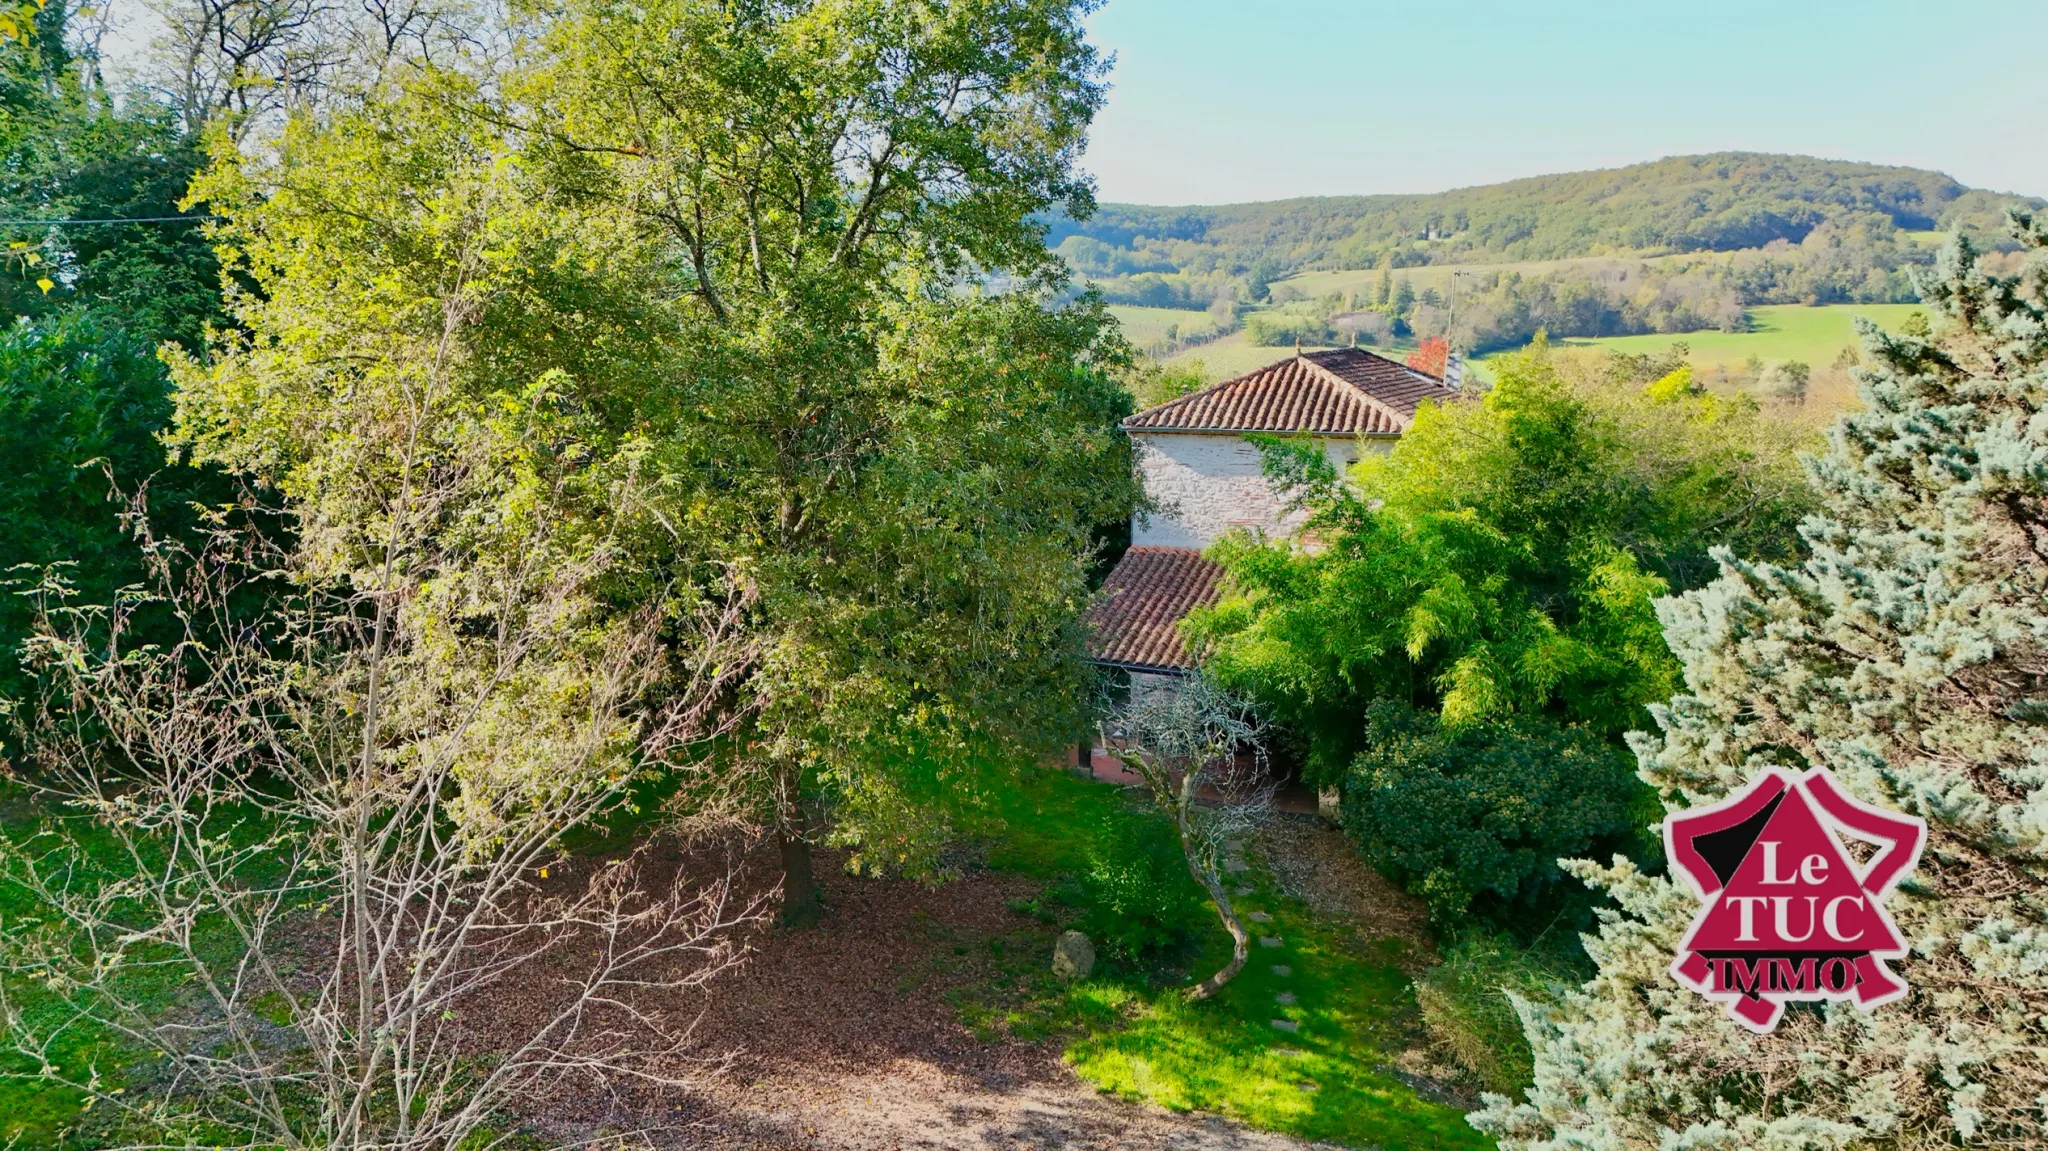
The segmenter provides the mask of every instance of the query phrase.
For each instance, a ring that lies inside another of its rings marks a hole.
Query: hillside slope
[[[1194,301],[1215,295],[1224,280],[1237,283],[1242,298],[1258,299],[1269,281],[1312,269],[1538,260],[1617,254],[1754,250],[1780,240],[1796,244],[1824,225],[1882,232],[1960,229],[1995,234],[2002,205],[2020,198],[1970,189],[1940,172],[1788,155],[1722,153],[1670,158],[1622,168],[1544,176],[1434,194],[1313,198],[1208,207],[1160,207],[1106,203],[1089,221],[1054,220],[1047,239],[1082,275],[1102,282],[1154,275],[1190,281]]]

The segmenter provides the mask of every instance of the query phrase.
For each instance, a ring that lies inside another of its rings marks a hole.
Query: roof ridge
[[[1352,353],[1387,364],[1439,384],[1444,383],[1444,377],[1430,373],[1405,362],[1369,349],[1355,346],[1317,349],[1301,354],[1304,358],[1329,353]]]
[[[1303,357],[1307,364],[1327,379],[1357,395],[1371,406],[1398,423],[1408,418],[1380,399],[1364,387],[1340,376],[1317,361]],[[1363,352],[1368,356],[1373,356],[1371,352]],[[1386,357],[1375,357],[1385,361]],[[1333,349],[1339,351],[1347,349]]]

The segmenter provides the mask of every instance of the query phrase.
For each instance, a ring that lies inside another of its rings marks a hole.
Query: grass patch
[[[1047,969],[1051,938],[1074,911],[1049,926],[1046,901],[1019,900],[1017,932],[989,943],[996,959],[986,980],[951,993],[962,1019],[982,1040],[1064,1038],[1066,1059],[1083,1078],[1118,1096],[1182,1111],[1213,1111],[1264,1129],[1347,1144],[1410,1148],[1487,1148],[1457,1109],[1424,1097],[1389,1068],[1418,1035],[1419,1018],[1413,985],[1397,964],[1396,942],[1386,941],[1364,954],[1253,872],[1235,878],[1255,890],[1237,901],[1240,913],[1263,911],[1271,921],[1246,923],[1255,935],[1278,938],[1279,946],[1255,945],[1248,967],[1214,999],[1198,1004],[1185,1001],[1182,989],[1228,959],[1229,939],[1205,902],[1185,928],[1185,943],[1146,964],[1105,962],[1089,980],[1063,985]],[[1085,865],[1106,822],[1144,819],[1120,789],[1054,771],[1030,778],[1012,802],[1009,834],[989,853],[992,865],[1052,880]],[[1276,1019],[1296,1025],[1292,1032],[1275,1026]]]
[[[40,1077],[38,1062],[14,1053],[0,1053],[0,1146],[87,1148],[101,1146],[112,1136],[113,1116],[90,1114],[84,1094]],[[76,1018],[64,999],[39,982],[12,973],[0,974],[10,1005],[18,1012],[24,1030],[55,1037],[48,1050],[49,1061],[63,1073],[83,1078],[97,1072],[103,1081],[119,1086],[138,1062],[138,1055],[109,1030]],[[54,847],[51,837],[56,826],[17,783],[0,781],[0,835],[16,847]],[[67,816],[62,823],[62,836],[82,853],[88,869],[79,880],[98,883],[127,873],[129,864],[112,837],[88,819]],[[68,930],[30,890],[0,874],[0,933],[10,941],[36,933]],[[184,981],[173,967],[141,965],[124,977],[124,989],[154,1010],[169,1011],[185,992]]]

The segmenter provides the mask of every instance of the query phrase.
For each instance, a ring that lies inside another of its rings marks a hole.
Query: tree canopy
[[[618,606],[686,614],[707,599],[746,605],[749,660],[727,703],[751,718],[727,751],[730,799],[773,810],[799,918],[811,898],[808,862],[818,804],[837,805],[834,829],[866,865],[929,867],[935,807],[912,802],[934,777],[972,772],[989,746],[1037,750],[1079,707],[1079,613],[1098,524],[1127,516],[1135,482],[1116,422],[1129,408],[1115,377],[1130,354],[1097,304],[1049,308],[1061,281],[1033,216],[1055,203],[1085,209],[1088,187],[1071,171],[1083,128],[1100,99],[1099,64],[1080,34],[1080,6],[1043,0],[950,8],[888,2],[758,7],[674,0],[650,6],[573,5],[536,26],[533,53],[502,76],[430,68],[396,76],[352,104],[294,116],[273,157],[226,151],[198,188],[229,220],[218,233],[255,289],[233,297],[239,331],[180,368],[180,436],[205,458],[276,484],[318,538],[332,538],[336,576],[381,579],[379,489],[397,480],[385,413],[432,400],[449,437],[434,467],[472,468],[468,429],[517,417],[541,422],[505,445],[577,476],[553,533],[621,549],[609,579]]]
[[[1482,396],[1420,409],[1412,427],[1389,451],[1367,454],[1344,484],[1312,446],[1268,441],[1268,470],[1312,509],[1303,543],[1236,537],[1218,545],[1231,587],[1221,603],[1191,620],[1193,631],[1213,643],[1215,674],[1269,702],[1305,745],[1311,777],[1335,783],[1363,745],[1367,705],[1384,698],[1437,713],[1453,725],[1492,716],[1541,715],[1616,735],[1642,721],[1644,707],[1674,688],[1676,666],[1659,636],[1649,597],[1705,579],[1711,541],[1732,536],[1764,548],[1779,546],[1805,504],[1787,451],[1797,435],[1749,403],[1698,392],[1684,368],[1633,359],[1569,357],[1539,346],[1502,364],[1496,385]]]

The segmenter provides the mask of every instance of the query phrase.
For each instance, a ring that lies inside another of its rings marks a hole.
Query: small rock
[[[1284,977],[1290,977],[1292,973],[1291,966],[1285,965],[1271,965],[1271,972],[1277,976]]]
[[[1298,1089],[1306,1093],[1313,1093],[1319,1090],[1319,1085],[1312,1082],[1305,1081],[1297,1084]]]
[[[1303,1050],[1290,1047],[1277,1047],[1272,1049],[1273,1054],[1284,1057],[1297,1056],[1304,1054]]]
[[[1261,946],[1271,948],[1277,948],[1283,945],[1282,939],[1278,937],[1262,936],[1259,940]]]
[[[1262,911],[1253,911],[1248,914],[1247,918],[1255,922],[1265,923],[1272,922],[1273,918],[1270,914]]]
[[[1254,888],[1249,886],[1241,886],[1232,890],[1231,894],[1238,897],[1245,897],[1250,896],[1256,893]]]
[[[1070,980],[1087,978],[1091,972],[1096,959],[1095,951],[1089,938],[1082,932],[1070,930],[1061,934],[1056,941],[1052,963],[1052,971],[1062,979]]]
[[[1223,865],[1225,871],[1231,873],[1241,873],[1249,870],[1249,864],[1240,859],[1227,859]]]
[[[1283,1019],[1273,1019],[1271,1023],[1273,1027],[1284,1032],[1293,1033],[1298,1032],[1299,1023],[1293,1020]]]
[[[1294,1006],[1297,1002],[1297,998],[1295,994],[1291,992],[1280,992],[1276,994],[1276,1002],[1283,1006]]]

